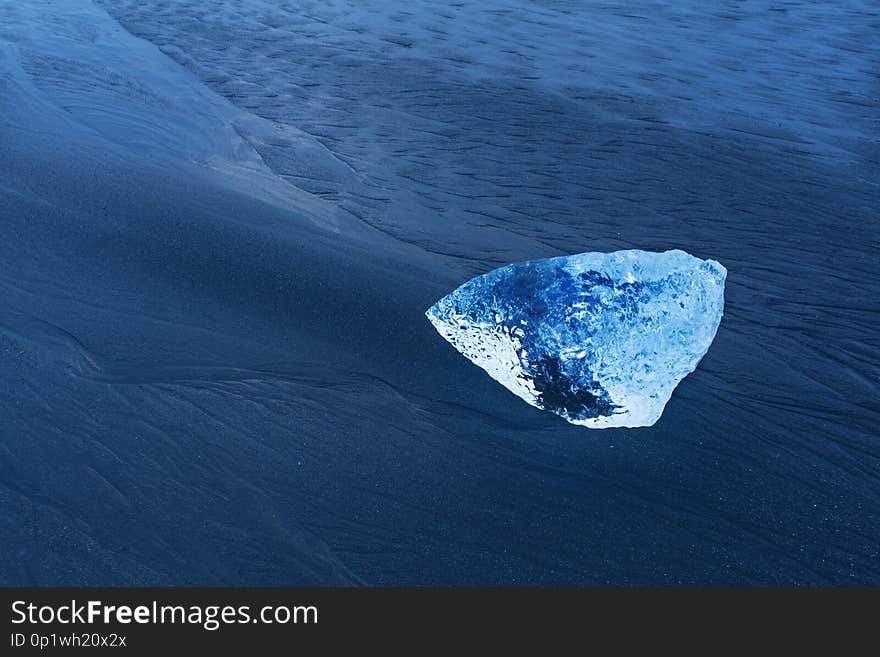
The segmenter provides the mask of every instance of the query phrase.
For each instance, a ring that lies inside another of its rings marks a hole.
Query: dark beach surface
[[[796,2],[701,3],[481,2],[46,2],[0,2],[0,581],[15,585],[586,584],[880,584],[880,278],[878,272],[880,185],[880,12],[871,1],[819,6]],[[622,249],[681,250],[720,261],[728,270],[725,313],[714,344],[652,428],[589,431],[527,406],[458,354],[426,321],[424,309],[468,278],[506,263],[547,256]]]

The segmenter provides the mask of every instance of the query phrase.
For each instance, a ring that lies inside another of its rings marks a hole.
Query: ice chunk
[[[610,253],[589,253],[511,264],[472,279],[436,303],[426,313],[433,325],[456,349],[516,395],[535,406],[556,413],[572,423],[594,428],[650,426],[657,421],[679,380],[694,370],[714,339],[722,314],[726,269],[715,260],[702,260],[678,249],[662,253],[629,250]]]

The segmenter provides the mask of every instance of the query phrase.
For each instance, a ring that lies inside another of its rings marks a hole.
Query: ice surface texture
[[[694,370],[715,336],[722,314],[726,269],[716,261],[698,259],[679,249],[662,253],[629,250],[610,253],[589,253],[511,264],[472,279],[436,303],[426,313],[433,325],[455,348],[515,394],[536,407],[556,413],[572,423],[592,428],[651,426],[658,420],[678,381]]]

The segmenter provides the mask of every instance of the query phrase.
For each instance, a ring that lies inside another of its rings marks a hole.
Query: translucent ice
[[[679,380],[694,370],[712,342],[722,315],[726,269],[716,261],[699,259],[679,250],[658,253],[629,250],[610,253],[587,253],[507,265],[470,280],[432,306],[426,314],[439,333],[460,352],[512,392],[536,407],[554,412],[570,422],[592,428],[651,426],[657,421]]]

